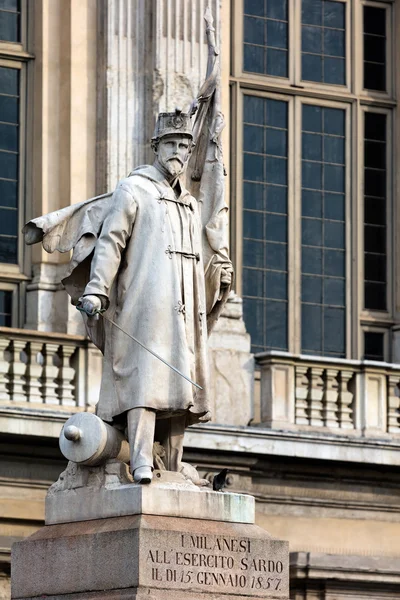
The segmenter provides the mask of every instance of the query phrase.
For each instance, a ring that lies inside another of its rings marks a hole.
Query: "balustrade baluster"
[[[26,384],[27,400],[32,403],[43,403],[43,398],[41,392],[41,388],[42,384],[41,380],[43,367],[38,361],[38,355],[41,351],[43,346],[42,342],[35,342],[33,341],[29,343],[27,351],[28,358],[28,362],[26,374]]]
[[[295,420],[296,424],[300,424],[309,425],[309,420],[307,410],[308,405],[307,400],[309,389],[308,367],[304,366],[296,366],[295,383],[296,387],[295,392]]]
[[[0,338],[0,403],[10,403],[9,378],[10,363],[6,357],[6,351],[10,343],[10,340],[2,338]]]
[[[354,395],[349,388],[350,381],[353,379],[354,375],[353,371],[341,369],[339,376],[339,397],[338,401],[339,409],[339,423],[341,428],[346,429],[354,429],[354,416],[353,405]]]
[[[26,364],[22,361],[21,356],[22,351],[26,348],[27,341],[13,340],[11,348],[12,358],[10,368],[10,380],[11,398],[13,402],[26,402],[26,388],[25,383],[26,381],[25,377],[27,368]]]
[[[310,425],[315,426],[323,426],[323,405],[322,400],[324,391],[323,390],[324,386],[323,379],[324,368],[311,367],[309,376],[310,378],[310,384],[308,396],[308,408]]]
[[[338,404],[339,386],[337,378],[339,371],[336,369],[328,369],[325,370],[324,377],[323,406],[323,418],[325,427],[335,428],[339,427],[338,416]]]
[[[58,392],[61,399],[61,404],[65,406],[76,406],[74,378],[75,376],[75,369],[70,365],[71,358],[75,351],[75,346],[64,345],[60,347],[60,354],[62,362],[60,370],[58,384],[59,382]]]
[[[399,392],[400,374],[392,374],[387,376],[388,382],[387,386],[388,390],[387,395],[387,427],[389,433],[400,433],[400,399]]]
[[[46,343],[44,346],[44,361],[45,361],[42,374],[42,383],[41,392],[42,392],[45,404],[60,404],[60,400],[57,391],[57,381],[59,372],[59,368],[54,363],[59,346],[58,344]]]

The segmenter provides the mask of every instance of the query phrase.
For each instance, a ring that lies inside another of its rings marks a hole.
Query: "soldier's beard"
[[[165,169],[169,172],[171,176],[175,178],[181,175],[184,169],[184,166],[178,159],[174,158],[172,159],[168,159],[163,165]]]

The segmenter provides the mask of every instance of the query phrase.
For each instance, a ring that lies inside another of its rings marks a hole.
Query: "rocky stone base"
[[[35,599],[46,596],[48,600],[113,599],[180,600],[200,600],[206,593],[211,600],[277,599],[289,600],[289,559],[287,542],[276,540],[256,525],[149,515],[136,515],[46,526],[24,541],[14,544],[12,554],[12,600]]]

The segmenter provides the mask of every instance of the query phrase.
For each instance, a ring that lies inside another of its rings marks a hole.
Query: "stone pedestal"
[[[66,480],[53,489],[46,507],[46,522],[51,522],[25,541],[14,543],[12,551],[12,599],[37,599],[45,597],[49,600],[111,599],[196,600],[207,598],[214,600],[274,599],[287,600],[289,596],[289,564],[288,543],[274,539],[254,523],[254,497],[203,490],[186,481],[179,481],[179,475],[165,473],[148,487],[126,482],[114,468],[114,480],[108,473],[100,504],[96,497],[99,490],[87,484],[93,474],[89,476],[84,487],[71,487]],[[121,515],[121,507],[125,503],[134,514]],[[77,509],[81,502],[86,506],[83,521]],[[71,501],[71,510],[62,510],[68,504],[68,495]]]

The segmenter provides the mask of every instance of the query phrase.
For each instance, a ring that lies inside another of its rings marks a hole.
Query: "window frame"
[[[362,43],[360,49],[360,62],[361,66],[360,70],[359,87],[358,94],[364,98],[370,98],[376,100],[389,100],[393,99],[394,93],[394,70],[393,51],[395,47],[393,35],[393,29],[392,24],[393,20],[394,2],[379,0],[361,0],[360,5],[360,13],[358,21],[359,33]],[[385,8],[386,12],[386,79],[387,91],[371,90],[364,87],[364,46],[363,42],[364,30],[364,6],[370,6],[378,8]]]
[[[296,3],[295,20],[295,37],[298,41],[298,46],[294,52],[295,58],[295,73],[294,84],[305,89],[322,91],[322,93],[331,92],[340,94],[351,93],[353,86],[351,67],[351,58],[353,54],[352,38],[351,33],[352,26],[351,11],[351,0],[334,0],[345,4],[345,16],[346,20],[345,27],[345,43],[346,47],[345,68],[346,84],[342,85],[328,84],[310,81],[302,79],[302,33],[301,28],[302,24],[301,17],[301,1]]]
[[[386,133],[387,137],[386,150],[386,265],[386,276],[387,310],[382,310],[366,309],[364,303],[364,287],[365,279],[364,264],[365,242],[364,231],[362,234],[362,252],[360,253],[362,257],[359,267],[360,279],[362,283],[362,288],[360,300],[361,304],[359,315],[360,320],[364,322],[378,322],[387,321],[388,325],[393,324],[394,303],[393,298],[393,285],[394,263],[392,250],[394,241],[393,222],[394,224],[393,187],[393,111],[387,108],[375,105],[360,105],[360,143],[362,147],[360,154],[360,164],[361,174],[364,170],[364,116],[366,112],[385,114],[387,118],[386,123]],[[364,225],[364,177],[361,177],[359,191],[359,204],[360,224],[363,229]]]
[[[31,107],[28,101],[28,97],[31,93],[33,73],[33,63],[34,55],[28,51],[31,36],[29,14],[33,7],[28,5],[28,0],[21,0],[21,42],[0,41],[0,66],[19,70],[20,75],[19,114],[19,155],[18,188],[18,222],[17,263],[0,263],[0,289],[11,290],[13,294],[12,315],[12,327],[18,327],[23,323],[24,319],[22,307],[25,294],[26,281],[28,281],[31,267],[30,253],[26,251],[24,241],[20,232],[28,216],[28,209],[31,193],[27,184],[27,178],[29,170],[28,157],[28,149],[31,145],[32,139],[32,122],[28,126]]]
[[[397,261],[394,243],[399,244],[395,229],[398,212],[395,205],[396,183],[393,176],[395,165],[393,154],[397,133],[391,130],[397,123],[395,108],[393,62],[395,58],[396,45],[393,36],[395,24],[390,23],[387,32],[387,80],[389,93],[363,91],[363,44],[363,4],[387,7],[387,15],[396,16],[392,0],[345,0],[347,5],[346,40],[350,37],[351,41],[346,41],[346,59],[351,75],[348,86],[335,86],[296,81],[295,76],[300,74],[301,56],[293,59],[293,39],[301,25],[301,4],[295,0],[289,0],[289,78],[279,78],[242,71],[243,39],[243,0],[232,0],[234,26],[231,50],[231,190],[231,236],[232,256],[236,272],[236,291],[242,296],[243,250],[242,246],[243,190],[243,94],[266,97],[288,102],[288,134],[289,138],[288,169],[288,353],[301,354],[301,255],[299,251],[301,245],[301,198],[301,132],[301,107],[303,103],[346,109],[346,329],[346,359],[360,359],[364,352],[364,332],[368,326],[385,333],[385,341],[390,347],[390,327],[394,324],[397,313],[394,293],[400,289],[394,278]],[[387,228],[387,287],[388,311],[364,310],[364,111],[387,113]],[[392,351],[385,346],[385,361]]]

